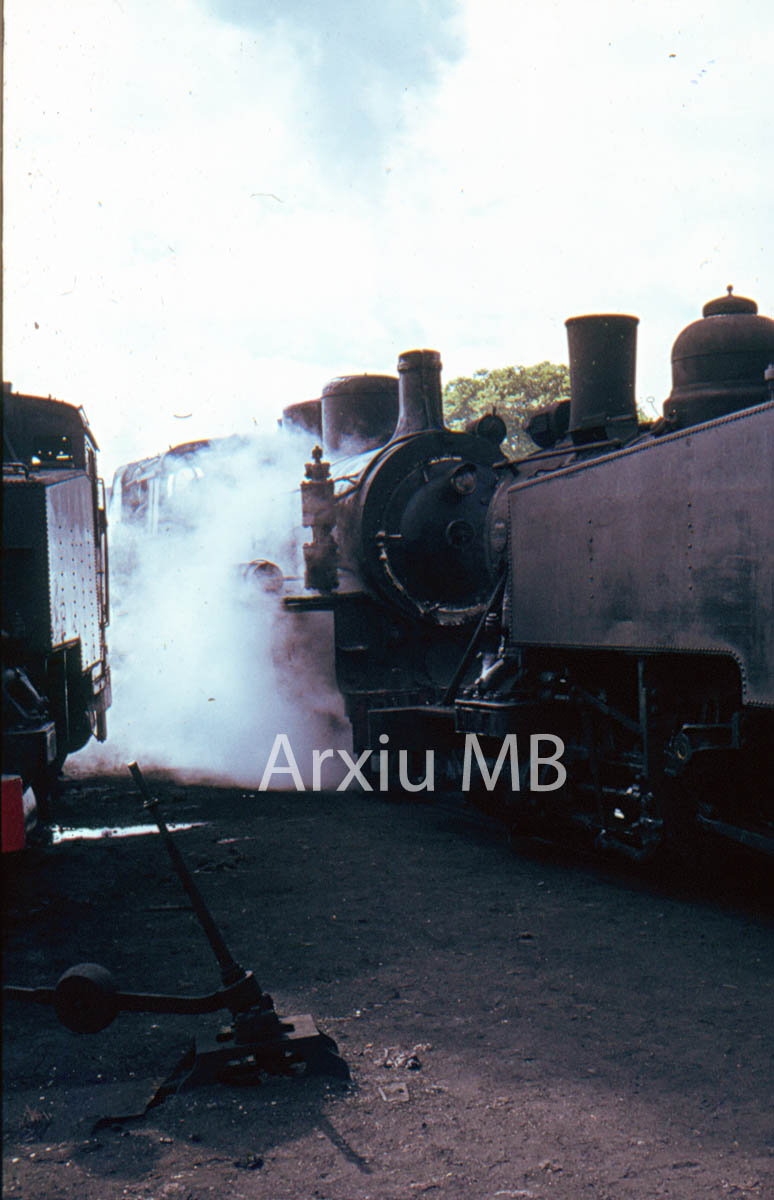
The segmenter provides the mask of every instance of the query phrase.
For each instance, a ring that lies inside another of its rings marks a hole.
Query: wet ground
[[[140,1120],[93,1129],[97,1119],[139,1111],[194,1037],[207,1040],[222,1018],[123,1014],[102,1033],[76,1036],[58,1023],[51,1009],[7,998],[4,1007],[4,1191],[25,1200],[264,1198],[274,1200],[406,1200],[411,1197],[636,1200],[774,1196],[774,964],[771,897],[764,870],[726,856],[661,877],[542,848],[514,854],[497,825],[459,805],[407,804],[350,792],[337,795],[266,794],[158,783],[168,821],[198,823],[175,837],[235,956],[273,995],[279,1013],[311,1013],[350,1064],[351,1083],[326,1077],[266,1078],[256,1086],[213,1084],[171,1097]],[[67,967],[86,960],[105,964],[125,990],[200,993],[219,987],[219,971],[158,836],[66,840],[22,855],[5,870],[5,983],[51,985]],[[137,825],[146,819],[129,778],[70,780],[58,809],[61,824],[96,827]]]

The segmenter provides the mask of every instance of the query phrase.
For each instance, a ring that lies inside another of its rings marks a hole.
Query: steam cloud
[[[279,434],[259,440],[227,439],[180,462],[180,468],[154,483],[161,501],[131,523],[121,513],[119,493],[111,500],[111,622],[109,638],[114,703],[108,714],[109,741],[91,743],[77,758],[68,760],[68,771],[122,770],[135,758],[146,768],[169,769],[180,780],[258,785],[277,733],[287,734],[306,783],[311,783],[311,749],[350,747],[349,727],[333,679],[331,616],[326,613],[292,614],[283,609],[280,594],[264,591],[257,576],[243,567],[256,558],[273,560],[302,589],[299,483],[312,438]],[[276,777],[271,786],[283,786],[283,777]]]
[[[360,166],[378,164],[392,136],[403,127],[412,106],[436,83],[444,67],[460,59],[464,41],[455,25],[460,7],[457,0],[437,0],[432,4],[403,0],[359,10],[348,0],[265,0],[260,5],[251,0],[208,0],[209,9],[222,19],[238,27],[262,33],[272,32],[289,42],[303,58],[310,101],[305,115],[313,129],[315,148],[327,154],[328,172],[335,172],[338,158]]]

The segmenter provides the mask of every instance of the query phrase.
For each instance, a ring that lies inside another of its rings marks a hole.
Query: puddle
[[[63,829],[54,825],[51,831],[53,844],[77,840],[97,840],[141,836],[151,834],[159,835],[159,830],[155,824],[143,824],[123,827],[107,827],[95,828],[85,827]],[[172,833],[204,826],[206,822],[199,822],[174,823],[168,824],[167,829]]]

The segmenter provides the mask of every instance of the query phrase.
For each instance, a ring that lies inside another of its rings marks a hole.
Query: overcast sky
[[[772,88],[774,17],[770,0],[584,0],[394,0],[381,6],[336,0],[6,0],[4,375],[16,388],[84,404],[103,450],[103,471],[186,439],[269,425],[285,404],[315,395],[332,376],[353,371],[393,372],[399,352],[422,345],[442,351],[445,380],[483,367],[566,359],[565,317],[593,311],[626,311],[640,317],[637,395],[661,405],[670,388],[669,353],[676,334],[730,283],[774,316]]]

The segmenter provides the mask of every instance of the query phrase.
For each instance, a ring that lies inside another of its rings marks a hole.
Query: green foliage
[[[512,366],[489,370],[479,369],[470,377],[459,377],[449,382],[444,389],[443,397],[446,423],[452,428],[459,428],[495,409],[506,422],[509,436],[503,448],[518,456],[535,451],[535,445],[523,429],[523,425],[536,410],[557,400],[569,396],[569,370],[567,366],[546,361],[530,367]]]

